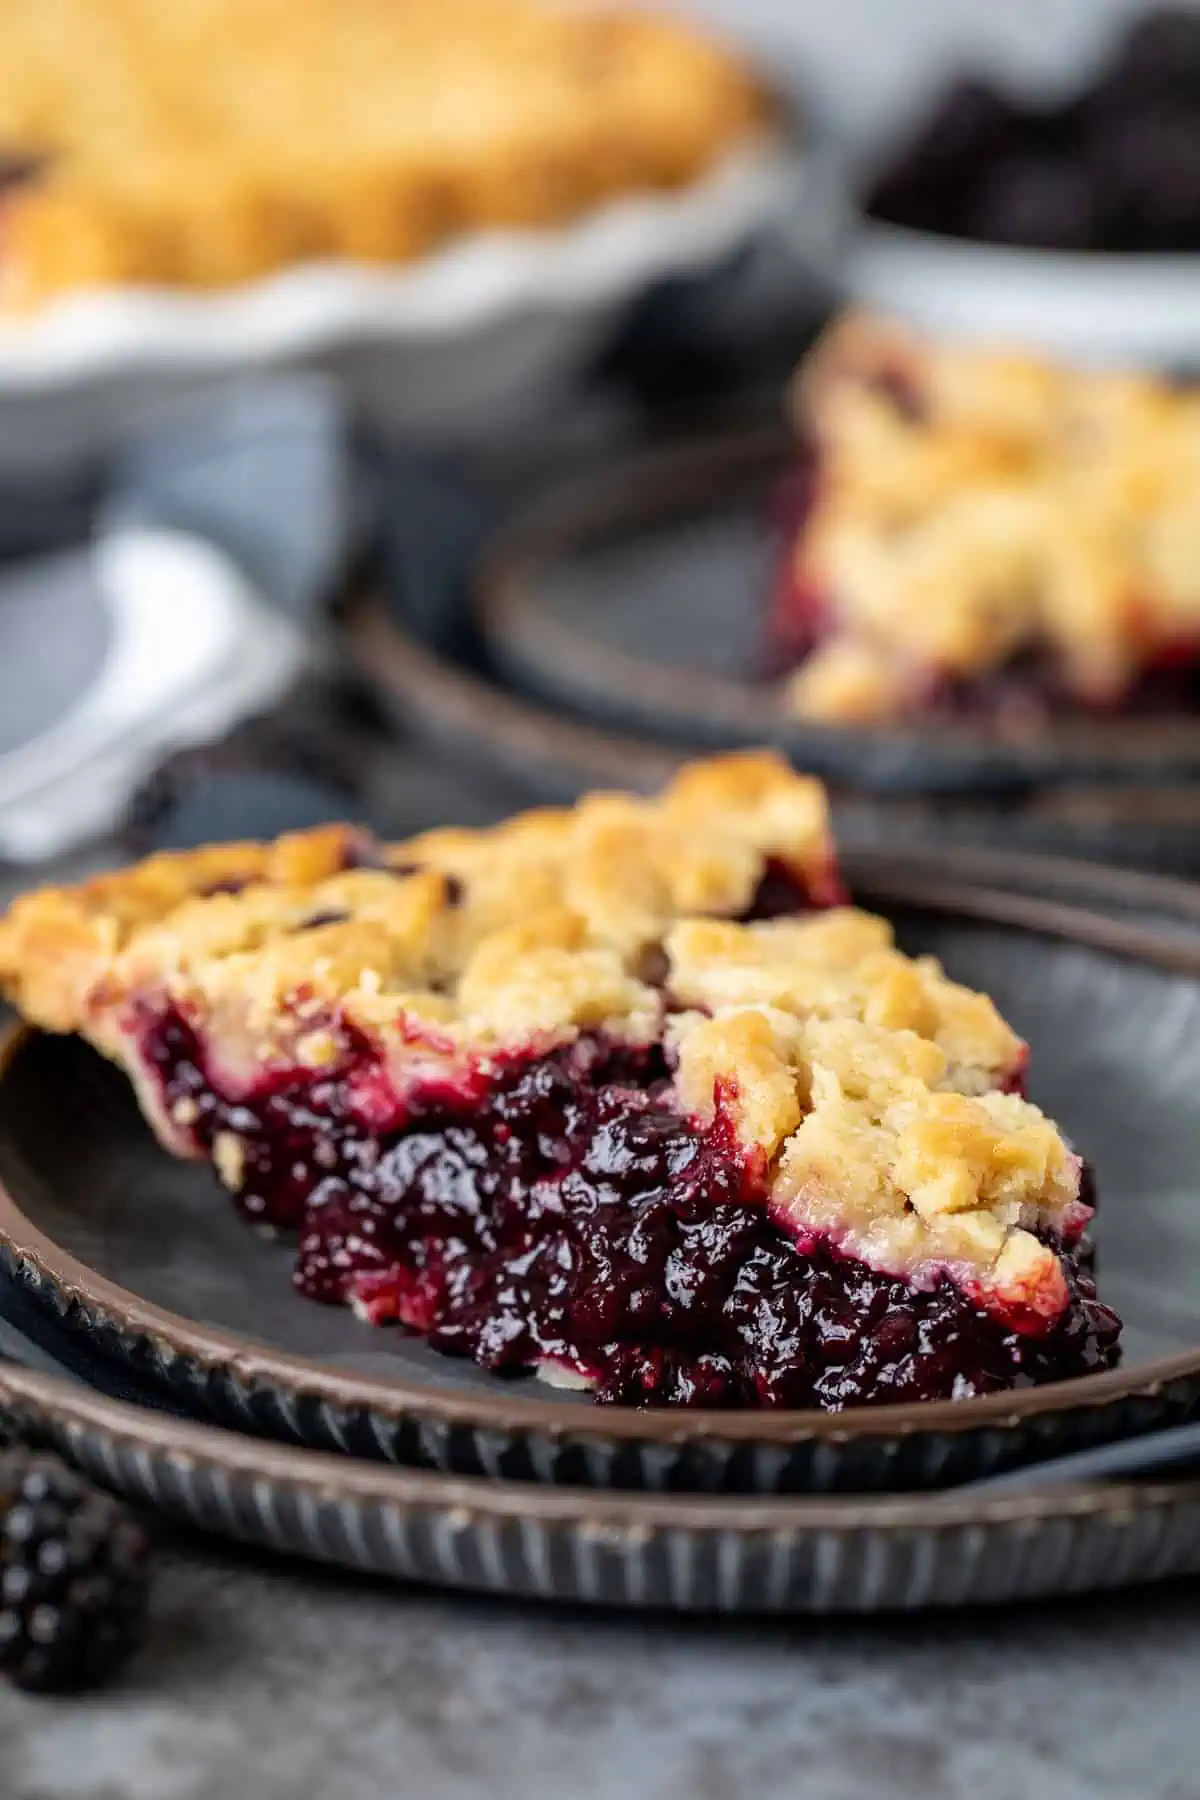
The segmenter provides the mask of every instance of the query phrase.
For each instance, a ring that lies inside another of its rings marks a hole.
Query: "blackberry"
[[[116,1500],[96,1490],[51,1456],[18,1449],[0,1452],[0,1672],[27,1691],[70,1692],[96,1684],[116,1670],[137,1646],[144,1618],[149,1574],[148,1545],[144,1530]]]

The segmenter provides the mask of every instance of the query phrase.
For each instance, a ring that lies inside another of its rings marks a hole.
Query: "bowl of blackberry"
[[[940,93],[904,140],[886,145],[861,180],[862,215],[848,248],[843,278],[856,300],[882,305],[932,329],[1012,338],[1091,362],[1134,358],[1171,371],[1195,372],[1200,359],[1200,14],[1190,7],[1156,9],[1136,21],[1083,80],[1064,90],[1018,89],[992,77],[965,71]]]

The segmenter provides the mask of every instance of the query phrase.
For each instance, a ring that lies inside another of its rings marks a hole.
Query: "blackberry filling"
[[[49,169],[52,158],[45,154],[30,150],[0,147],[0,205],[21,189],[27,188],[40,179]]]
[[[1066,1276],[1067,1304],[1052,1321],[1015,1307],[979,1306],[944,1273],[923,1286],[867,1267],[817,1236],[796,1241],[767,1215],[762,1161],[737,1143],[720,1114],[707,1127],[682,1116],[669,1102],[669,1064],[658,1046],[632,1049],[594,1034],[545,1056],[490,1065],[458,1086],[415,1087],[400,1105],[385,1086],[369,1042],[357,1039],[332,1074],[296,1069],[271,1075],[236,1104],[220,1098],[196,1033],[177,1011],[143,1020],[141,1052],[158,1077],[166,1109],[214,1159],[249,1217],[299,1231],[295,1285],[312,1299],[349,1305],[373,1323],[396,1322],[424,1334],[435,1348],[511,1373],[541,1366],[587,1382],[602,1402],[840,1408],[887,1401],[964,1397],[1092,1372],[1116,1361],[1119,1321],[1096,1299],[1083,1240],[1052,1240]]]
[[[818,452],[811,446],[804,449],[779,484],[772,509],[773,530],[779,545],[778,566],[766,621],[766,652],[764,674],[771,679],[787,674],[808,655],[829,629],[831,615],[826,597],[800,575],[796,565],[795,547],[814,512],[818,497]]]

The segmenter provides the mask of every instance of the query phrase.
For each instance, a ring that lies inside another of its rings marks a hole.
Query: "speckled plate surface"
[[[874,1612],[1014,1601],[1179,1577],[1200,1572],[1200,1482],[1095,1485],[1028,1493],[813,1499],[635,1494],[522,1485],[395,1468],[268,1443],[109,1400],[60,1380],[0,1364],[0,1404],[16,1410],[29,1431],[97,1479],[171,1517],[245,1542],[392,1577],[518,1597],[726,1613]]]
[[[786,438],[768,431],[723,435],[641,455],[575,480],[538,503],[487,550],[478,573],[475,618],[496,669],[528,692],[592,720],[689,746],[736,746],[770,741],[813,772],[880,794],[1004,793],[1072,781],[1164,782],[1200,773],[1200,719],[1184,717],[1055,721],[1002,726],[982,718],[856,728],[802,722],[788,715],[779,687],[762,679],[763,629],[782,545],[771,531],[772,496],[792,452]]]
[[[855,858],[849,871],[861,897],[910,903],[896,919],[906,948],[937,953],[954,976],[989,990],[1033,1046],[1031,1089],[1097,1167],[1101,1289],[1128,1321],[1123,1370],[1039,1390],[963,1402],[868,1409],[841,1414],[607,1409],[531,1382],[502,1381],[395,1331],[374,1332],[346,1311],[317,1307],[292,1292],[288,1250],[245,1227],[204,1167],[177,1163],[156,1148],[121,1078],[76,1042],[29,1035],[12,1043],[0,1083],[0,1254],[19,1279],[94,1345],[169,1390],[187,1410],[267,1436],[457,1472],[609,1487],[768,1491],[928,1488],[963,1481],[1186,1416],[1200,1405],[1200,1111],[1200,902],[1191,886],[1015,858],[999,887],[1004,858]]]

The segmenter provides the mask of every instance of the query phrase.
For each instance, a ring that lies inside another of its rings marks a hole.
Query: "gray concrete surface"
[[[0,1794],[7,1800],[507,1800],[955,1800],[1192,1800],[1200,1793],[1200,1719],[1194,1674],[1200,1649],[1197,1585],[1048,1607],[910,1620],[747,1623],[586,1614],[404,1590],[289,1564],[270,1564],[192,1540],[168,1553],[148,1651],[111,1693],[83,1702],[37,1702],[0,1689]]]

